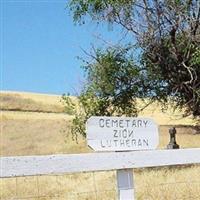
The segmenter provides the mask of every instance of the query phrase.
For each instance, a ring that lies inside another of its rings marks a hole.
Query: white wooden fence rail
[[[200,164],[200,148],[195,148],[193,149],[164,150],[139,151],[127,152],[113,152],[99,153],[73,154],[55,155],[37,156],[28,156],[6,157],[1,157],[0,160],[1,169],[0,174],[1,178],[9,177],[26,176],[38,175],[51,174],[57,174],[79,172],[98,171],[136,168],[151,167],[167,166],[172,165],[195,164]]]
[[[57,174],[79,172],[96,171],[113,170],[117,170],[117,176],[118,198],[120,200],[134,200],[134,190],[133,171],[132,169],[136,168],[153,167],[174,165],[193,164],[200,164],[200,148],[193,149],[164,150],[154,150],[123,152],[92,153],[82,154],[55,155],[37,156],[4,157],[0,158],[0,178],[23,176],[43,175],[48,174]]]

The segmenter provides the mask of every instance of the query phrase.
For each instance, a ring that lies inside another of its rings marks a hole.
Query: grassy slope
[[[12,92],[2,91],[0,94],[1,109],[3,110],[22,111],[44,112],[46,112],[59,113],[64,111],[64,107],[61,101],[61,96],[55,95],[38,94],[34,93],[16,92]]]
[[[1,94],[1,106],[13,110],[14,107],[21,111],[2,111],[0,120],[1,128],[0,141],[1,139],[0,154],[5,156],[22,155],[65,153],[78,153],[91,151],[87,146],[85,140],[80,137],[78,139],[79,143],[77,144],[69,133],[70,120],[73,118],[71,116],[61,113],[63,108],[59,96],[43,95],[24,93],[16,93],[6,92]],[[115,172],[92,173],[57,176],[21,177],[20,178],[6,179],[1,180],[0,195],[1,199],[23,198],[25,199],[56,199],[50,195],[59,195],[59,199],[65,198],[70,199],[94,199],[95,194],[89,191],[98,190],[98,199],[115,199]],[[188,199],[188,195],[196,195],[200,194],[200,167],[194,166],[193,167],[150,170],[137,170],[135,173],[136,186],[138,199],[147,199],[158,200],[163,199],[170,200],[174,198],[174,193],[177,197]],[[140,115],[153,117],[160,125],[173,124],[185,125],[190,124],[192,119],[188,118],[177,120],[173,120],[180,117],[182,113],[176,113],[172,116],[170,109],[164,115],[160,110],[159,106],[155,104]],[[200,135],[187,134],[193,132],[193,128],[181,127],[178,128],[177,141],[182,148],[193,147],[200,147]],[[168,131],[168,126],[160,126],[160,143],[159,148],[165,148],[169,140]],[[176,181],[181,182],[188,182],[191,184],[178,184],[178,188],[174,186]],[[167,182],[173,183],[170,185],[159,185]],[[79,195],[71,195],[75,192],[79,192]],[[57,113],[44,113],[53,111]],[[96,182],[96,189],[94,182],[94,177]],[[29,112],[24,112],[28,108]],[[192,182],[197,182],[197,184],[192,184]],[[111,190],[106,193],[105,190]],[[3,104],[2,101],[2,94],[3,96]],[[47,105],[50,107],[43,107]],[[35,197],[42,196],[40,198]]]
[[[1,109],[2,109],[0,122],[1,126],[1,136],[0,138],[2,142],[0,148],[0,155],[24,155],[39,154],[62,153],[70,153],[87,152],[88,150],[85,140],[79,136],[79,144],[72,140],[72,137],[69,133],[70,120],[72,119],[72,116],[63,113],[64,107],[61,101],[61,96],[29,93],[9,92],[2,92],[0,95]],[[169,125],[173,124],[186,125],[196,123],[190,118],[180,119],[181,112],[177,112],[173,113],[171,108],[167,110],[163,113],[159,105],[155,103],[142,112],[140,116],[152,117],[159,125]],[[165,147],[168,140],[168,127],[162,127],[161,128],[160,144],[159,148]],[[193,143],[191,140],[183,140],[181,144],[182,146],[195,147],[199,145],[196,139]],[[181,126],[177,131],[181,134],[187,131]],[[191,128],[186,130],[191,133],[195,131]]]
[[[63,113],[64,111],[64,104],[63,104],[61,96],[55,95],[38,94],[34,93],[17,92],[13,92],[1,91],[0,96],[1,110],[8,111],[23,111],[36,112],[59,113]],[[158,103],[154,103],[141,112],[140,111],[139,116],[144,116],[153,118],[159,125],[196,125],[197,121],[196,123],[192,118],[193,117],[188,117],[182,118],[183,113],[182,112],[178,110],[174,111],[170,106],[166,111],[162,111],[161,107]],[[143,105],[140,101],[138,106],[142,107]],[[4,113],[4,116],[8,114],[9,113]],[[15,117],[17,117],[16,113],[15,112]],[[71,97],[75,99],[77,98],[73,97]]]

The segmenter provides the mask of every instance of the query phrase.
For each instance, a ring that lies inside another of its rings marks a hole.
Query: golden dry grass
[[[70,121],[72,117],[68,115],[60,113],[53,113],[17,112],[3,111],[1,114],[0,124],[1,128],[0,141],[1,139],[0,154],[2,156],[35,155],[61,153],[79,153],[92,151],[87,146],[84,138],[78,136],[78,144],[73,140],[69,132]],[[59,200],[69,199],[70,200],[94,200],[92,199],[107,200],[116,199],[116,175],[114,170],[107,172],[86,173],[72,174],[68,174],[57,176],[39,176],[11,178],[1,179],[0,192],[0,200],[16,199]],[[183,199],[188,200],[193,198],[200,199],[200,166],[195,166],[181,167],[159,168],[145,169],[135,170],[134,174],[136,191],[136,198],[139,200],[171,200]],[[173,125],[178,123],[177,130],[177,142],[182,148],[195,147],[200,147],[200,134],[195,134],[194,127],[182,126],[190,124],[191,119],[187,118],[177,123],[173,117],[181,116],[179,114],[172,116],[172,120],[165,124],[165,120],[170,118],[168,115],[164,114],[159,110],[158,106],[155,105],[140,115],[147,116],[152,116],[160,125],[167,124]],[[159,149],[165,148],[169,141],[168,126],[160,126],[160,140]],[[30,97],[36,101],[37,98],[46,99],[40,96]],[[49,98],[50,103],[53,99]]]
[[[11,199],[15,198],[20,199],[45,199],[60,200],[64,199],[75,200],[94,199],[107,200],[116,199],[116,175],[114,171],[109,172],[86,173],[80,174],[68,174],[60,176],[45,176],[23,177],[5,179],[1,179],[1,199]],[[36,113],[28,113],[33,116],[32,120],[30,116],[23,120],[24,115],[14,118],[5,117],[1,122],[3,126],[3,134],[1,134],[1,140],[3,144],[1,151],[1,155],[25,155],[63,153],[80,153],[89,151],[83,138],[79,137],[79,143],[73,142],[71,135],[67,132],[67,128],[70,124],[67,119],[63,119],[61,115],[52,116],[52,119],[44,119],[43,116],[39,118],[33,115]],[[182,199],[188,199],[199,194],[200,182],[200,166],[191,166],[193,167],[175,168],[163,168],[135,170],[136,197],[141,200],[147,199],[152,200],[171,200],[175,197]],[[193,129],[191,128],[178,127],[177,141],[182,148],[193,147],[200,147],[200,135],[192,135]],[[159,148],[165,148],[169,140],[168,130],[168,126],[160,126],[160,144]],[[17,116],[16,112],[12,117]]]
[[[162,125],[190,125],[188,126],[194,125],[198,125],[199,121],[195,120],[194,120],[192,116],[183,117],[184,113],[183,111],[177,109],[175,111],[173,107],[169,105],[167,109],[162,109],[161,105],[157,102],[155,102],[151,104],[150,105],[140,112],[139,111],[139,116],[148,117],[152,118],[157,124]],[[138,103],[140,110],[143,106],[144,108],[144,103],[139,100],[138,99]]]
[[[0,97],[1,110],[18,111],[43,112],[61,113],[65,110],[63,102],[61,96],[57,95],[52,95],[42,94],[23,92],[19,92],[1,91],[0,96]],[[198,121],[194,120],[192,116],[186,117],[183,118],[183,112],[180,110],[175,110],[170,106],[165,110],[162,109],[160,104],[156,102],[155,102],[139,113],[139,116],[150,117],[154,119],[159,125],[197,125]],[[140,110],[144,105],[144,103],[139,100],[138,99],[138,103]],[[73,102],[77,102],[77,98],[75,97],[71,97],[73,101]]]
[[[3,91],[0,93],[0,97],[1,109],[4,110],[23,111],[46,112],[53,112],[55,113],[64,112],[64,107],[61,100],[61,96],[53,95],[36,94],[32,93],[13,92],[9,92]]]
[[[10,96],[14,96],[12,97],[16,96],[26,99],[30,99],[34,101],[39,102],[46,104],[52,104],[52,105],[54,104],[61,105],[60,100],[61,96],[59,95],[46,94],[38,93],[26,92],[10,91],[1,91],[1,96],[5,96],[9,95]]]
[[[191,166],[189,167],[178,167],[160,168],[141,170],[136,171],[135,179],[136,183],[137,199],[144,200],[148,199],[149,200],[175,200],[179,199],[183,200],[183,199],[187,200],[192,199],[200,199],[200,166]]]
[[[86,142],[81,136],[78,136],[78,143],[74,140],[72,140],[72,136],[69,132],[70,121],[73,117],[66,114],[58,113],[48,113],[22,112],[18,112],[2,111],[0,121],[1,131],[0,138],[1,142],[0,149],[0,155],[6,156],[17,155],[49,154],[54,153],[75,153],[88,152],[89,148],[87,147]],[[180,144],[181,148],[192,147],[200,147],[200,134],[194,135],[195,131],[194,127],[182,126],[177,126],[177,142]],[[160,139],[159,148],[165,148],[169,140],[168,130],[170,126],[160,126]]]
[[[72,119],[73,117],[74,116],[63,113],[51,113],[39,112],[35,112],[13,111],[1,111],[0,121],[11,120],[37,120],[35,119],[42,120],[49,120],[47,119],[54,120],[67,120],[67,121]]]
[[[78,137],[79,143],[72,139],[72,137],[68,131],[70,124],[70,119],[73,117],[63,114],[56,114],[48,113],[50,114],[42,113],[36,113],[10,112],[2,112],[1,120],[0,121],[1,130],[0,141],[1,139],[0,154],[1,156],[22,155],[39,155],[43,154],[64,153],[68,153],[83,152],[87,152],[88,150],[86,147],[85,141],[82,137]]]

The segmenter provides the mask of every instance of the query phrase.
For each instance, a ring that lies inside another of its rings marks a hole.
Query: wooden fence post
[[[134,200],[134,188],[133,173],[133,169],[119,169],[121,170],[117,170],[117,179],[118,195],[118,200]]]

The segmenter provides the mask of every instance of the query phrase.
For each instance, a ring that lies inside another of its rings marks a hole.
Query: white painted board
[[[72,173],[79,172],[100,171],[109,170],[124,169],[133,168],[154,167],[174,165],[195,164],[200,164],[200,148],[196,148],[192,149],[186,149],[164,150],[151,150],[145,151],[123,152],[101,152],[82,154],[49,155],[43,156],[34,156],[0,157],[0,177],[27,176],[35,175],[54,174]]]
[[[121,200],[134,200],[134,187],[133,174],[133,170],[131,169],[119,169],[121,170],[117,170],[117,181],[118,195],[118,199]]]
[[[88,119],[86,125],[87,144],[96,151],[124,151],[141,150],[156,149],[159,141],[158,126],[152,119],[146,118],[141,118],[119,117],[95,117],[95,116]]]

